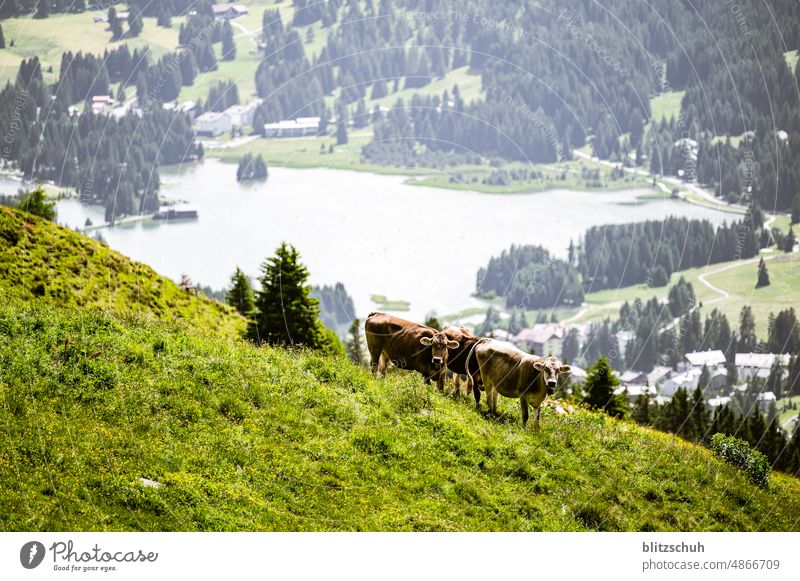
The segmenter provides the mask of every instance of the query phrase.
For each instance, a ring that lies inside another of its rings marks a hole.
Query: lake
[[[211,159],[198,164],[161,170],[163,198],[183,200],[199,208],[199,220],[165,223],[150,220],[101,230],[110,246],[176,280],[185,272],[193,281],[216,288],[225,286],[236,266],[257,277],[260,263],[283,241],[294,243],[311,273],[312,284],[343,282],[354,300],[359,317],[379,307],[370,298],[373,293],[412,303],[406,317],[420,320],[429,310],[445,315],[484,304],[473,297],[477,270],[510,244],[541,244],[557,256],[565,257],[570,239],[577,239],[589,226],[663,218],[670,215],[707,219],[717,224],[734,216],[671,199],[637,202],[637,197],[646,191],[580,192],[561,190],[527,194],[489,194],[406,185],[403,177],[325,169],[270,168],[267,182],[237,184],[236,166]],[[59,201],[59,223],[82,227],[88,216],[96,224],[103,222],[103,208],[86,206],[74,199]]]

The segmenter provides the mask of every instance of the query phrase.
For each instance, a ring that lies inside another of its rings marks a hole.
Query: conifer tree
[[[635,401],[634,406],[631,412],[631,419],[640,424],[645,425],[650,425],[650,402],[649,397],[645,394],[640,394]]]
[[[759,288],[767,286],[770,284],[769,274],[765,263],[763,257],[759,260],[758,271],[758,275],[757,279],[756,288]]]
[[[134,5],[129,6],[128,25],[128,37],[135,37],[139,35],[143,28],[143,22],[141,13],[138,7]]]
[[[256,294],[256,319],[251,323],[248,334],[253,339],[275,345],[289,345],[313,348],[323,348],[325,341],[319,321],[319,302],[311,296],[311,288],[307,283],[309,273],[307,268],[301,263],[299,254],[295,247],[284,242],[278,247],[274,256],[266,260],[262,265],[261,288]]]
[[[0,49],[5,49],[6,45],[3,30],[2,25],[0,25]]]
[[[757,344],[757,339],[755,329],[756,322],[750,305],[745,305],[742,309],[740,314],[739,337],[737,348],[740,353],[752,352]]]
[[[358,365],[361,365],[365,363],[365,359],[360,329],[361,321],[357,318],[353,320],[353,321],[348,331],[349,338],[345,346],[347,355],[352,361]]]
[[[688,436],[693,440],[699,442],[703,442],[711,436],[708,434],[709,426],[709,415],[706,409],[702,390],[699,386],[693,391],[690,414]]]
[[[243,316],[249,320],[253,319],[255,311],[254,298],[253,291],[249,279],[238,266],[231,278],[231,288],[226,293],[226,302],[233,307]]]
[[[587,378],[585,382],[585,393],[584,402],[592,407],[603,411],[615,417],[623,417],[628,410],[627,402],[623,395],[615,394],[615,388],[620,385],[619,379],[612,373],[612,369],[605,357],[601,356],[593,367],[587,369]]]
[[[234,39],[234,33],[230,21],[225,20],[222,30],[222,60],[227,61],[233,61],[236,57],[236,45]]]

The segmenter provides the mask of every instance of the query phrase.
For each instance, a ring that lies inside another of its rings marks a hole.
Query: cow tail
[[[467,387],[468,393],[474,389],[474,379],[470,371],[470,362],[476,347],[480,343],[476,341],[469,351],[467,358],[465,362],[465,370],[468,378],[467,383]]]

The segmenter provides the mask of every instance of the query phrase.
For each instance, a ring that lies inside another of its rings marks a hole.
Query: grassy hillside
[[[344,359],[256,346],[234,339],[216,338],[184,326],[16,301],[0,306],[0,400],[3,409],[0,434],[0,529],[14,530],[798,530],[800,510],[800,481],[776,474],[768,492],[752,486],[739,472],[715,459],[709,451],[666,435],[584,411],[562,416],[546,408],[540,433],[520,430],[518,406],[503,400],[501,418],[489,420],[469,403],[441,396],[414,375],[397,372],[381,382]],[[144,486],[142,477],[162,485]]]
[[[179,320],[222,336],[238,336],[245,329],[245,321],[229,307],[201,296],[195,296],[183,290],[172,281],[159,275],[149,267],[131,260],[101,243],[29,214],[0,206],[0,296],[27,299],[33,298],[62,306],[89,307],[125,314],[138,314],[144,317],[171,320]]]
[[[655,288],[638,285],[600,291],[585,295],[587,307],[579,309],[571,308],[554,309],[560,320],[575,323],[595,321],[617,317],[619,309],[626,300],[631,302],[637,298],[648,300],[653,297],[665,300],[670,285],[674,285],[681,276],[692,284],[699,302],[703,304],[701,313],[704,317],[715,308],[724,313],[732,325],[738,325],[740,311],[745,304],[750,305],[756,318],[756,331],[759,338],[766,339],[768,332],[768,315],[790,307],[796,307],[800,301],[800,288],[795,282],[800,279],[800,254],[788,254],[776,251],[764,254],[771,282],[771,286],[755,289],[758,258],[713,264],[706,267],[689,269],[674,273],[668,286]],[[727,294],[726,296],[707,286],[700,279],[701,275],[711,285]]]

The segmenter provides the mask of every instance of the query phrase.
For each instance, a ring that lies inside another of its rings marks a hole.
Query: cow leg
[[[444,386],[447,373],[443,367],[438,373],[436,377],[436,381],[437,387],[440,392],[444,392]]]
[[[540,404],[539,406],[537,406],[534,412],[534,430],[537,431],[539,430]]]
[[[486,398],[488,407],[490,414],[495,415],[496,413],[496,401],[495,395],[494,386],[489,383],[484,383],[484,390],[486,394]]]
[[[522,421],[522,426],[524,430],[529,417],[529,409],[528,402],[524,398],[520,398],[521,411]]]
[[[386,354],[381,353],[378,358],[377,377],[381,378],[384,377],[387,365],[387,361],[385,355]]]
[[[380,361],[381,355],[381,350],[373,348],[370,351],[370,357],[371,359],[370,364],[371,370],[374,375],[377,375],[379,368]]]

